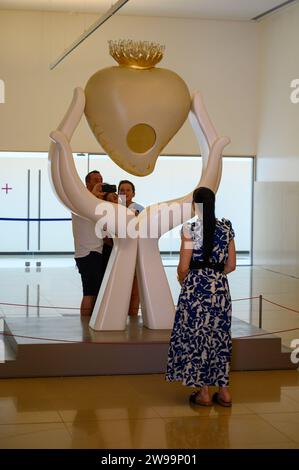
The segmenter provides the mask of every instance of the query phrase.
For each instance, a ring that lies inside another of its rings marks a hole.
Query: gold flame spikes
[[[121,40],[109,40],[109,53],[120,65],[138,69],[147,69],[152,68],[162,59],[165,46],[157,43],[145,41]]]

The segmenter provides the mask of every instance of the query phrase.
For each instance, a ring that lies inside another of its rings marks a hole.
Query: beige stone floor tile
[[[259,414],[265,421],[269,423],[275,428],[292,440],[299,446],[299,412],[295,413],[279,413]]]
[[[89,395],[87,392],[81,395],[77,393],[70,394],[53,401],[59,405],[60,405],[59,410],[82,410],[99,409],[128,408],[132,409],[151,408],[152,406],[151,400],[149,400],[147,396],[145,397],[133,390],[131,391],[127,391],[121,390],[107,391],[100,390],[96,393]]]
[[[68,423],[67,426],[70,432],[72,441],[72,448],[88,448],[111,449],[115,448],[124,449],[153,448],[162,449],[167,448],[167,443],[165,433],[165,422],[161,419],[155,419],[134,420],[92,421],[82,421],[74,423]]]
[[[239,403],[235,404],[230,411],[223,408],[214,406],[208,409],[201,407],[191,407],[189,403],[189,395],[194,389],[182,386],[180,383],[169,383],[165,381],[163,373],[154,375],[130,376],[130,383],[140,395],[140,400],[148,406],[151,406],[156,413],[162,417],[189,416],[203,415],[234,414],[250,414],[251,412],[247,407]],[[211,393],[215,390],[212,388]]]
[[[264,413],[278,413],[295,412],[299,412],[299,402],[292,399],[288,397],[283,393],[281,393],[280,398],[275,401],[269,401],[265,402],[263,401],[252,403],[244,403],[249,409],[255,413],[261,414]]]
[[[118,376],[102,376],[80,377],[72,377],[62,378],[60,387],[67,396],[71,394],[77,396],[88,393],[88,395],[92,397],[101,394],[110,393],[114,394],[127,393],[131,393],[135,390],[132,388],[131,379],[132,376],[128,375],[122,375]]]
[[[282,393],[286,396],[297,402],[299,402],[299,387],[288,387],[284,388],[283,386],[282,391]]]
[[[0,397],[11,395],[9,396],[15,395],[16,396],[21,393],[25,395],[30,395],[35,398],[43,394],[51,394],[53,390],[59,391],[62,383],[62,379],[58,377],[59,378],[20,378],[16,379],[12,378],[8,379],[0,379]]]
[[[143,400],[149,403],[154,407],[163,405],[168,406],[184,406],[188,401],[189,396],[194,389],[189,387],[184,387],[179,382],[171,383],[166,382],[164,374],[154,374],[156,375],[131,376],[130,380],[130,384]]]
[[[58,410],[62,419],[66,423],[75,423],[83,421],[113,420],[127,420],[125,419],[134,420],[139,419],[158,418],[160,417],[158,413],[151,407],[146,407],[138,406],[136,407],[125,405],[122,407],[116,404],[116,407],[105,407],[103,403],[95,409],[62,410]]]
[[[29,404],[29,409],[24,410],[24,409],[16,399],[11,397],[7,398],[0,398],[0,424],[6,424],[29,423],[61,423],[62,421],[61,417],[57,411],[44,409],[44,403],[37,404],[36,402],[32,403],[32,397],[31,400],[31,410]]]
[[[46,423],[42,424],[20,424],[0,425],[0,449],[57,449],[70,448],[71,444],[71,440],[70,435],[64,424],[60,423]]]
[[[249,415],[254,413],[250,409],[244,405],[240,404],[235,404],[230,408],[226,408],[216,405],[210,407],[206,407],[190,404],[187,401],[185,405],[177,406],[155,406],[154,409],[157,413],[157,414],[163,418],[180,417],[189,416],[212,417],[222,416],[243,415]]]
[[[198,411],[195,407],[191,407],[186,399],[186,403],[181,405],[161,406],[154,406],[154,409],[158,416],[162,418],[175,417],[179,417],[196,416],[200,414],[204,414],[203,415],[208,417],[211,412],[210,408],[208,408],[200,407],[203,409],[199,410]]]
[[[138,389],[131,385],[131,376],[111,376],[107,377],[87,377],[83,379],[75,378],[64,379],[63,387],[63,400],[60,395],[57,400],[53,399],[54,404],[56,404],[62,418],[66,422],[72,422],[76,420],[82,421],[87,420],[92,421],[97,420],[118,419],[142,419],[160,417],[153,409],[151,401],[142,394],[142,386]]]
[[[9,381],[0,381],[0,384],[5,383],[4,391],[0,385],[0,405],[2,399],[11,399],[19,415],[25,413],[44,412],[46,420],[58,421],[57,416],[57,409],[65,420],[73,420],[77,411],[82,412],[86,411],[90,419],[92,410],[94,414],[93,419],[122,418],[132,417],[139,418],[158,417],[151,407],[151,403],[129,384],[129,377],[79,377],[67,379],[47,379],[46,385],[38,380],[36,386],[33,379],[29,381],[21,379],[16,385],[14,379],[9,387]],[[24,385],[24,392],[21,386]]]
[[[104,403],[104,407],[122,407],[124,403],[128,406],[136,407],[143,402],[142,393],[142,386],[139,390],[132,386],[130,382],[130,376],[112,376],[106,377],[104,376],[100,377],[75,377],[67,379],[63,379],[60,389],[52,398],[59,400],[70,409],[89,409],[92,407],[97,407],[101,408]]]
[[[281,401],[281,391],[282,387],[299,387],[299,373],[295,370],[280,370],[278,371],[253,371],[233,372],[231,375],[231,387],[234,403],[240,403],[248,405],[248,403],[273,402]]]
[[[260,417],[256,415],[236,416],[200,417],[190,417],[166,419],[168,442],[169,448],[233,448],[237,447],[242,448],[260,446],[266,448],[277,444],[294,445],[293,441],[277,430],[271,425],[267,423]]]

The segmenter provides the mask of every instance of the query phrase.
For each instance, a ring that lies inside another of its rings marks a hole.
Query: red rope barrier
[[[36,337],[21,335],[5,332],[0,332],[0,335],[5,336],[28,339],[47,341],[58,342],[66,343],[79,344],[112,344],[110,345],[125,344],[122,342],[100,341],[84,341],[72,340],[53,338],[40,337]],[[164,341],[147,341],[146,344],[163,344],[166,342]],[[136,341],[134,342],[130,342],[124,343],[129,345],[144,344],[144,342],[140,341]]]
[[[12,303],[0,302],[0,305],[8,306],[25,307],[38,308],[53,309],[74,310],[80,310],[80,307],[74,307],[52,306],[39,305],[25,304],[20,304]],[[262,300],[277,306],[284,309],[292,311],[299,314],[299,311],[282,305],[274,302],[262,296]],[[242,301],[249,300],[259,299],[259,296],[253,296],[253,297],[234,299],[232,299],[232,302]]]
[[[76,310],[80,310],[80,307],[72,307],[52,306],[37,305],[27,304],[20,304],[12,303],[0,302],[0,305],[8,306],[25,307],[38,308],[53,309]],[[256,299],[260,298],[257,296],[255,297],[243,298],[237,299],[233,299],[232,302],[248,300]]]
[[[124,343],[110,342],[86,341],[69,340],[63,339],[59,339],[40,337],[36,337],[21,335],[14,334],[5,332],[0,332],[0,335],[5,336],[17,337],[27,339],[47,341],[68,343],[77,344],[122,344]],[[34,305],[5,303],[1,302],[0,305],[14,306],[23,307],[44,308],[61,309],[80,310],[80,308],[74,307],[43,306]],[[237,337],[233,339],[245,339],[262,336],[272,335],[299,330],[299,327],[290,329],[279,330],[272,332],[259,333],[252,335]],[[274,302],[262,296],[262,300],[277,306],[284,309],[299,313],[299,311],[290,308]],[[231,301],[233,302],[247,300],[259,299],[259,296],[255,296],[254,297],[235,299]],[[156,341],[154,342],[147,342],[147,344],[162,344],[166,342],[161,341]],[[131,342],[125,344],[144,344],[141,342]]]
[[[263,300],[265,300],[267,302],[277,306],[284,309],[292,311],[296,313],[299,313],[299,311],[291,308],[287,307],[284,306],[269,300],[264,297],[263,296]]]
[[[28,304],[24,304],[6,303],[0,302],[0,305],[12,306],[23,307],[42,308],[62,309],[79,310],[80,310],[80,307],[70,307],[52,306],[34,305]]]
[[[234,339],[239,339],[256,337],[260,336],[273,335],[280,333],[288,332],[293,331],[299,330],[299,327],[290,329],[283,330],[279,330],[272,332],[258,333],[253,335],[237,337]]]
[[[121,342],[89,341],[82,341],[53,338],[41,337],[37,337],[14,334],[6,332],[0,332],[0,335],[5,336],[28,339],[37,340],[66,343],[77,344],[114,344],[125,344]],[[236,337],[232,339],[245,339],[262,336],[275,335],[275,334],[299,330],[299,327],[295,328],[270,332],[260,333],[252,335]],[[164,344],[166,341],[147,341],[146,344]],[[130,342],[124,343],[127,344],[145,344],[141,340],[136,342]]]
[[[253,296],[255,297],[244,298],[236,299],[232,299],[232,302],[247,300],[259,299],[259,296]]]

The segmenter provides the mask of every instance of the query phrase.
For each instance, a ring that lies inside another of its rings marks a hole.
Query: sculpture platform
[[[78,315],[64,317],[24,318],[13,317],[5,319],[5,362],[0,364],[0,377],[36,377],[140,374],[165,373],[170,330],[151,330],[143,327],[141,316],[128,318],[126,331],[97,332],[90,329],[88,325],[89,319],[82,319]],[[256,335],[264,331],[254,326],[234,318],[232,325],[233,349],[232,370],[253,370],[294,369],[298,367],[290,362],[290,351],[282,350],[281,339],[272,334],[247,338],[251,335]]]

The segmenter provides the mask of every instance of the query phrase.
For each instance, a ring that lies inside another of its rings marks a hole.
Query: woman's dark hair
[[[135,194],[135,187],[133,183],[131,181],[127,180],[121,180],[119,183],[118,188],[118,192],[119,194],[120,186],[123,184],[127,184],[131,185],[133,191]]]
[[[203,217],[203,252],[204,262],[208,262],[213,250],[214,236],[216,223],[215,212],[215,195],[213,191],[208,188],[202,187],[198,187],[193,193],[193,203],[202,203]]]

